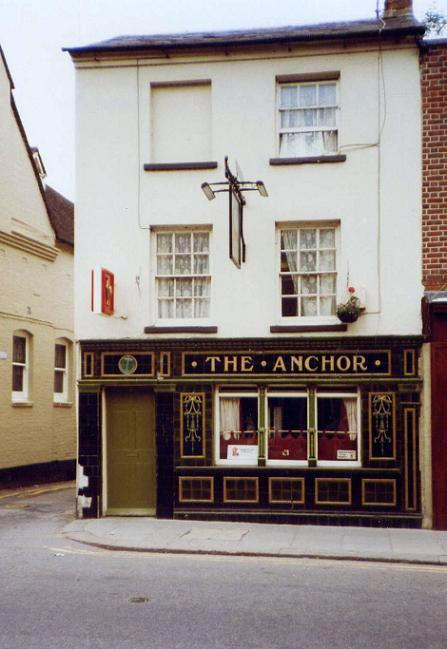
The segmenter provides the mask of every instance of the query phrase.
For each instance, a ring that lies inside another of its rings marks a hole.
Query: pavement
[[[299,525],[267,524],[173,520],[160,520],[149,518],[106,517],[99,519],[81,519],[73,521],[64,528],[64,536],[78,542],[111,550],[169,553],[304,558],[314,558],[431,564],[447,564],[447,532],[428,530]]]
[[[65,525],[62,532],[65,538],[88,545],[110,550],[140,552],[182,554],[198,554],[351,560],[447,565],[447,531],[437,531],[425,529],[415,529],[269,524],[231,522],[157,519],[146,517],[106,517],[98,519],[76,519]],[[35,497],[45,493],[69,489],[74,490],[74,482],[61,482],[24,488],[0,489],[0,501],[12,498]]]

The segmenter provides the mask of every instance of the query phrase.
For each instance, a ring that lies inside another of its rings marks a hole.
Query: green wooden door
[[[152,391],[128,387],[121,389],[111,389],[106,391],[107,461],[106,471],[107,493],[107,515],[154,515],[156,511],[156,461],[155,444],[154,401]]]

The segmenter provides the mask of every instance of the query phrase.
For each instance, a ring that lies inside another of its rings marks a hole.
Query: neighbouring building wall
[[[438,291],[447,290],[447,42],[433,45],[428,42],[428,47],[422,58],[422,77],[423,169],[423,231],[422,235],[423,245],[423,282],[426,291]]]
[[[428,458],[431,451],[432,465],[432,480],[426,486],[426,493],[433,492],[433,526],[438,529],[447,529],[447,481],[446,477],[447,457],[447,295],[447,40],[426,41],[421,58],[421,72],[423,119],[423,199],[422,222],[423,262],[423,278],[425,297],[423,303],[425,344],[425,395],[430,405],[428,416],[424,417],[424,429],[427,442],[425,448]]]
[[[0,298],[0,350],[7,355],[0,360],[0,408],[3,415],[0,420],[0,434],[1,446],[0,469],[58,461],[71,460],[76,456],[74,373],[72,278],[73,254],[62,245],[54,261],[50,261],[10,246],[0,243],[0,274],[2,278],[2,290]],[[29,386],[26,401],[16,401],[12,400],[12,380],[13,336],[15,332],[25,332],[29,337]],[[55,344],[58,339],[66,342],[68,354],[68,397],[66,402],[54,402]]]
[[[34,164],[32,154],[12,94],[13,84],[0,48],[0,350],[0,481],[18,478],[31,467],[43,466],[41,472],[32,474],[52,478],[49,463],[57,462],[72,466],[76,455],[73,311],[73,242],[61,239],[52,220],[54,215],[45,197],[47,191]],[[62,217],[73,230],[73,205],[66,200],[68,207]],[[64,367],[55,368],[56,343],[65,355]],[[24,350],[14,349],[14,336],[24,342]],[[13,381],[14,371],[21,373],[20,380]],[[55,389],[55,376],[58,371],[59,387]]]

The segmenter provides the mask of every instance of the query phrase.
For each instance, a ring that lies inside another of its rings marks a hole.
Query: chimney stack
[[[383,17],[386,18],[413,16],[413,0],[385,0],[385,4],[384,8]]]

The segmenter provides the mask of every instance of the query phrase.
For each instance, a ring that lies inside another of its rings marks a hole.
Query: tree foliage
[[[426,26],[426,36],[441,36],[445,35],[446,31],[447,21],[447,17],[435,7],[433,7],[426,11],[424,19]]]

